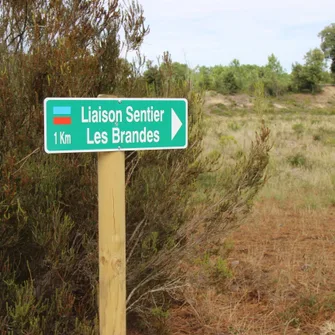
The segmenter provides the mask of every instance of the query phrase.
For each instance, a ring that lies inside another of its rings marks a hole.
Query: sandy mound
[[[309,104],[317,108],[326,108],[330,106],[328,105],[335,103],[335,86],[324,86],[321,93],[313,95],[311,94],[303,94],[301,93],[292,95],[292,98],[298,102]]]
[[[299,104],[302,104],[312,108],[316,108],[320,109],[327,108],[335,104],[335,86],[324,86],[321,93],[313,95],[314,94],[306,94],[300,93],[294,94],[290,94],[278,99],[279,101],[274,103],[273,106],[277,109],[285,109],[290,107],[288,103],[289,102],[284,99],[288,96],[292,105],[292,100]],[[251,108],[253,105],[253,98],[246,94],[224,95],[212,91],[206,92],[205,99],[205,108],[209,109],[214,106],[221,104],[227,107],[246,108]]]

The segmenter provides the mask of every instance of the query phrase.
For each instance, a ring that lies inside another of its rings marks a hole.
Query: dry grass
[[[334,166],[335,160],[335,115],[318,115],[310,114],[302,115],[282,114],[278,111],[277,115],[270,114],[262,116],[271,129],[272,139],[274,145],[271,155],[270,172],[270,179],[260,196],[267,198],[274,198],[281,202],[294,202],[297,207],[318,208],[335,204],[335,170]],[[206,154],[214,150],[221,152],[226,165],[228,162],[234,163],[238,155],[249,147],[255,131],[260,122],[260,117],[254,114],[248,114],[230,117],[212,115],[207,119],[208,133],[204,143]]]
[[[293,102],[294,101],[301,102],[313,106],[311,107],[324,108],[328,108],[330,103],[331,104],[334,102],[335,98],[335,91],[334,87],[329,86],[327,87],[328,86],[324,87],[323,88],[322,94],[313,95],[307,94],[296,94],[292,95]]]
[[[278,207],[275,201],[266,201],[257,205],[249,222],[231,236],[235,246],[228,259],[234,273],[234,277],[224,282],[220,288],[200,285],[186,293],[189,301],[188,305],[173,311],[172,322],[179,330],[174,330],[173,334],[221,334],[247,334],[317,334],[326,321],[335,320],[335,297],[333,292],[335,287],[334,269],[335,263],[335,209],[326,209],[315,211],[304,209],[297,210],[288,206],[284,209]],[[188,319],[183,317],[189,314]]]
[[[283,108],[274,113],[262,115],[272,130],[272,139],[274,144],[269,172],[270,178],[267,184],[259,196],[252,215],[245,224],[229,237],[230,251],[224,250],[232,276],[210,280],[208,276],[208,264],[215,264],[218,255],[210,256],[206,264],[197,262],[190,270],[190,287],[185,292],[187,303],[176,307],[170,311],[169,323],[172,334],[226,335],[231,334],[266,335],[315,334],[326,335],[335,334],[335,200],[335,116],[316,113],[312,110],[303,114],[289,113]],[[233,116],[222,116],[212,115],[207,118],[208,135],[205,141],[206,153],[215,150],[221,152],[226,164],[233,164],[250,144],[260,120],[259,116],[250,112]],[[327,96],[323,99],[333,99],[329,92],[327,87]],[[321,98],[309,97],[313,101]]]

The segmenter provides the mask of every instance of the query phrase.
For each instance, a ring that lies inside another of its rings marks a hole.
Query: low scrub
[[[309,162],[305,154],[301,153],[297,153],[293,155],[290,155],[287,159],[289,163],[292,167],[302,167],[306,168],[310,166]]]
[[[301,123],[297,123],[293,125],[292,128],[295,133],[298,137],[302,135],[305,131],[305,126]]]
[[[75,36],[59,31],[46,31],[55,43],[43,44],[48,38],[37,39],[28,33],[0,51],[0,129],[1,140],[0,207],[0,329],[4,335],[25,334],[66,334],[89,335],[98,333],[97,294],[98,289],[97,218],[97,156],[93,154],[46,155],[43,151],[43,127],[42,102],[46,96],[96,96],[100,93],[113,93],[122,96],[137,96],[154,95],[132,66],[119,58],[118,49],[120,41],[115,30],[122,23],[130,30],[126,41],[135,51],[146,33],[141,8],[133,4],[124,21],[109,25],[113,11],[99,20],[88,20],[104,26],[105,30],[89,28],[80,19],[88,13],[81,7],[68,15],[77,15],[80,22],[76,28],[69,26],[67,32],[72,32]],[[239,225],[251,208],[253,199],[265,181],[265,172],[269,159],[269,130],[262,125],[249,152],[230,170],[224,169],[217,175],[226,181],[221,189],[207,192],[202,202],[195,205],[192,200],[199,177],[220,168],[218,156],[205,157],[201,155],[204,130],[201,96],[191,91],[187,81],[173,81],[169,75],[172,62],[168,54],[163,55],[164,68],[160,96],[183,97],[189,101],[189,146],[187,150],[135,152],[126,154],[127,210],[127,309],[129,322],[141,321],[149,334],[152,318],[165,321],[168,302],[187,283],[187,273],[183,272],[180,261],[186,261],[207,249],[220,246],[222,237]],[[48,3],[45,8],[37,8],[32,1],[27,10],[52,14],[59,13],[58,2]],[[216,265],[216,275],[227,277],[230,273],[223,258]],[[85,52],[89,47],[98,48],[94,56]],[[23,13],[19,3],[10,13]],[[155,335],[160,326],[155,322]],[[108,38],[101,32],[110,31]],[[17,20],[24,20],[24,16],[18,16]],[[12,30],[13,37],[18,35]]]
[[[331,146],[335,146],[335,130],[333,129],[321,127],[317,130],[319,131],[313,135],[313,140],[315,141],[319,141],[323,143],[325,145]]]

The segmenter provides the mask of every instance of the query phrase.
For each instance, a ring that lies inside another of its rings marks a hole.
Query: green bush
[[[220,104],[216,104],[212,106],[211,105],[210,113],[213,114],[223,116],[232,116],[233,114],[233,113],[227,106],[222,103],[218,103]]]
[[[301,136],[304,132],[305,130],[305,126],[301,123],[297,123],[293,125],[292,128],[296,134],[297,136]]]
[[[233,122],[229,122],[227,126],[228,128],[229,129],[233,131],[237,131],[241,129],[241,125],[237,122],[235,121],[231,121]]]
[[[309,166],[307,158],[303,153],[299,153],[292,155],[288,157],[288,160],[289,164],[293,167],[307,167]]]
[[[193,205],[192,199],[198,179],[218,167],[218,156],[204,158],[202,154],[203,121],[202,96],[190,90],[189,80],[174,80],[173,63],[168,53],[164,54],[160,91],[149,91],[147,83],[134,64],[130,64],[119,57],[121,42],[118,33],[122,24],[126,29],[125,37],[128,50],[137,50],[147,32],[141,8],[134,2],[130,8],[113,7],[105,8],[100,0],[87,7],[84,2],[69,1],[65,7],[63,1],[45,2],[30,1],[26,3],[7,0],[0,8],[0,34],[9,34],[0,48],[0,138],[0,197],[0,329],[5,335],[18,334],[70,334],[85,335],[98,333],[97,299],[98,283],[97,224],[97,156],[93,154],[46,155],[43,151],[43,123],[42,102],[47,96],[95,97],[101,93],[143,97],[145,94],[187,98],[189,103],[189,146],[187,150],[134,152],[126,154],[127,210],[127,302],[129,323],[140,318],[149,327],[154,308],[165,308],[169,299],[167,293],[183,287],[185,276],[179,268],[180,260],[188,258],[189,254],[219,243],[218,238],[238,226],[251,207],[253,198],[265,181],[264,173],[269,160],[268,129],[263,126],[249,152],[236,165],[233,170],[217,175],[225,182],[222,189],[207,193],[201,204]],[[62,26],[49,22],[65,22]],[[22,27],[26,28],[25,34],[20,34]]]
[[[306,53],[305,57],[305,64],[303,65],[296,63],[292,66],[292,81],[293,89],[297,91],[309,91],[313,93],[320,91],[320,85],[322,81],[324,76],[325,64],[324,59],[324,55],[322,51],[318,49],[313,49]]]
[[[335,130],[333,129],[321,127],[320,126],[317,133],[313,135],[313,139],[316,141],[320,141],[325,145],[334,146],[335,144]]]
[[[231,278],[233,275],[232,271],[229,267],[226,259],[222,259],[221,257],[218,257],[215,264],[215,270],[214,275],[220,278],[225,279]]]
[[[222,135],[221,137],[220,135],[219,142],[222,147],[224,147],[232,143],[235,144],[237,144],[237,142],[235,138],[233,137],[235,136],[227,135]]]
[[[34,1],[22,2],[3,0],[0,7],[0,209],[0,333],[5,334],[98,334],[97,304],[98,266],[97,243],[97,193],[96,154],[78,154],[48,155],[43,152],[43,99],[49,96],[95,97],[100,93],[119,93],[142,95],[145,89],[140,89],[134,70],[129,76],[130,65],[119,57],[121,40],[118,35],[121,25],[127,26],[126,45],[129,50],[137,49],[147,32],[141,7],[134,2],[128,7],[112,6],[106,8],[103,1],[97,1],[89,7],[85,2],[71,1]]]
[[[285,94],[289,89],[291,82],[290,75],[285,72],[277,58],[273,54],[268,57],[268,62],[266,66],[249,65],[241,65],[239,61],[235,59],[227,66],[218,65],[211,67],[198,67],[193,72],[193,79],[195,88],[201,91],[210,89],[223,94],[234,94],[239,92],[250,93],[254,92],[256,83],[260,81],[263,83],[266,95],[277,96]]]

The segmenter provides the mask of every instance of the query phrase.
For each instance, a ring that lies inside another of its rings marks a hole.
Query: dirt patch
[[[278,103],[275,103],[273,104],[274,108],[281,109],[286,109],[288,108]]]
[[[129,329],[127,329],[127,335],[144,335],[144,334],[139,332],[135,330]]]
[[[281,102],[276,102],[272,105],[278,109],[286,109],[291,107],[292,103],[305,106],[305,107],[322,109],[331,107],[331,106],[335,105],[335,87],[331,86],[325,86],[322,92],[314,95],[310,94],[292,94],[279,98]],[[217,93],[211,91],[206,93],[205,98],[205,111],[209,110],[214,106],[222,104],[225,107],[245,108],[249,109],[253,107],[253,99],[249,95],[245,94],[228,95],[224,95]]]
[[[298,102],[306,104],[316,108],[326,108],[330,105],[335,103],[335,87],[331,86],[324,86],[321,93],[313,95],[311,94],[292,94],[291,97],[294,100]]]
[[[188,303],[171,311],[170,325],[173,335],[187,334],[201,335],[228,334],[318,334],[327,321],[335,321],[335,279],[334,275],[335,263],[335,208],[312,211],[303,209],[299,210],[289,206],[283,206],[275,201],[268,200],[257,205],[248,223],[242,227],[231,236],[235,246],[229,257],[229,263],[234,274],[232,278],[214,287],[200,288],[186,293]]]
[[[246,94],[228,95],[224,95],[217,93],[211,92],[207,92],[205,98],[205,109],[206,111],[209,106],[209,108],[216,105],[221,104],[222,104],[227,107],[247,108],[251,108],[253,106],[252,102],[252,98],[248,95]]]

